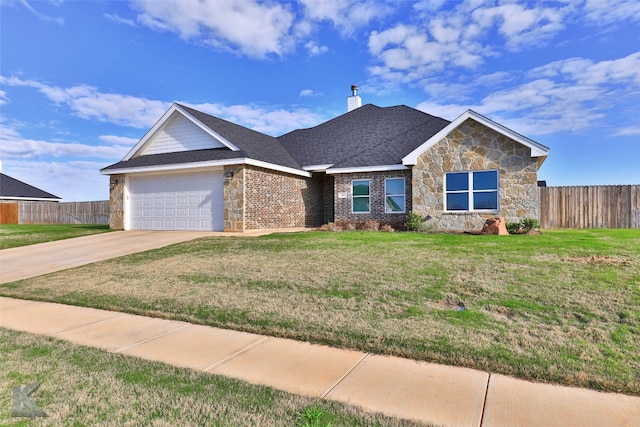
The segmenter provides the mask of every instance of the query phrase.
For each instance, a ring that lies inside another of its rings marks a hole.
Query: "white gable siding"
[[[170,119],[164,129],[157,134],[138,155],[145,155],[185,151],[226,147],[184,116],[178,114]]]

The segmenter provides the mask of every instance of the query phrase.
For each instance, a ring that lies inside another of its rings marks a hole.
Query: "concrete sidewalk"
[[[588,390],[532,383],[503,376],[469,369],[438,365],[393,357],[386,357],[283,339],[109,311],[0,297],[0,327],[50,336],[79,344],[244,380],[251,383],[262,384],[290,392],[345,402],[398,417],[452,426],[640,426],[640,398]]]

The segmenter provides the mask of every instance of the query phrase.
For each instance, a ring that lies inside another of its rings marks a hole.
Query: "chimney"
[[[357,95],[358,86],[356,85],[352,85],[351,88],[352,92],[352,96],[347,97],[347,108],[348,112],[349,112],[357,108],[361,107],[362,103],[362,99]]]

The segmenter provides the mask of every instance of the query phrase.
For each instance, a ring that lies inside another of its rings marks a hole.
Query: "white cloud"
[[[118,144],[108,145],[92,145],[75,142],[66,142],[48,141],[26,138],[22,137],[16,129],[0,124],[0,157],[4,160],[23,159],[62,158],[77,158],[81,159],[92,158],[101,158],[111,160],[122,158],[126,153],[130,147]]]
[[[432,98],[418,105],[419,109],[451,120],[469,108],[505,124],[514,126],[514,130],[525,134],[540,135],[566,131],[577,133],[599,126],[606,127],[610,124],[604,122],[608,112],[614,108],[621,108],[631,117],[635,116],[630,109],[638,109],[637,99],[640,95],[640,52],[618,59],[595,62],[582,58],[573,58],[561,61],[556,61],[530,71],[521,81],[522,75],[511,79],[520,83],[506,87],[502,84],[498,86],[496,79],[500,78],[500,74],[486,76],[468,84],[470,90],[479,92],[484,91],[485,95],[464,105],[459,102],[445,102],[453,98],[439,95],[445,93],[446,87],[432,85],[425,88]],[[637,125],[611,132],[618,136],[636,135]],[[465,92],[459,87],[458,92]]]
[[[612,135],[616,136],[640,136],[640,126],[631,126],[629,127],[623,128],[619,130]]]
[[[640,22],[640,2],[633,0],[586,0],[584,7],[585,14],[588,19],[600,25],[605,24],[617,23],[623,21]]]
[[[137,26],[136,21],[132,19],[122,17],[117,14],[111,14],[105,13],[103,16],[107,19],[111,21],[119,24],[123,24],[128,26],[133,27]]]
[[[299,94],[300,97],[314,97],[323,96],[323,94],[315,91],[311,89],[303,89]]]
[[[564,78],[583,85],[600,85],[607,84],[626,83],[640,87],[640,52],[635,52],[625,57],[612,60],[607,60],[595,63],[591,60],[583,58],[572,58],[550,63],[532,70],[530,74]]]
[[[81,85],[65,88],[49,85],[33,80],[24,80],[17,77],[8,77],[0,76],[0,85],[30,87],[35,89],[57,104],[65,104],[79,117],[86,119],[92,119],[124,126],[139,128],[147,128],[153,125],[162,115],[170,105],[170,103],[127,95],[119,94],[107,94],[99,92],[97,88],[86,85]]]
[[[416,14],[412,22],[401,23],[382,30],[372,31],[369,36],[369,52],[379,63],[369,68],[372,86],[383,87],[400,83],[410,84],[417,83],[424,85],[425,79],[452,68],[475,70],[489,58],[501,55],[506,51],[517,51],[547,43],[564,28],[563,20],[574,10],[571,6],[552,7],[544,3],[534,3],[530,5],[508,3],[495,6],[486,2],[473,0],[453,4],[452,8],[443,10],[438,3],[420,2],[414,6]]]
[[[98,137],[99,140],[108,144],[114,145],[125,146],[132,146],[136,144],[139,140],[139,139],[127,137],[112,135],[102,135]]]
[[[328,47],[323,45],[318,45],[316,42],[310,41],[303,46],[307,49],[309,57],[317,56],[328,52],[329,48]]]
[[[519,4],[503,4],[498,6],[486,8],[479,8],[473,11],[472,18],[481,28],[486,29],[496,27],[506,40],[506,45],[509,50],[519,50],[524,46],[539,45],[547,41],[565,27],[562,22],[568,9],[544,7],[540,3],[531,9]]]
[[[189,104],[185,102],[183,104],[192,106],[194,108],[207,113],[232,122],[269,135],[276,136],[280,135],[292,130],[314,126],[326,119],[305,109],[286,110],[281,108],[252,106],[253,105],[237,105],[227,106],[219,104]]]
[[[0,105],[4,105],[5,104],[8,102],[8,98],[6,92],[2,90],[0,90]]]
[[[336,0],[299,0],[304,6],[304,12],[305,18],[314,22],[328,21],[340,32],[342,36],[349,37],[354,35],[356,31],[369,25],[373,20],[382,18],[390,14],[393,10],[390,4],[379,1]]]
[[[44,14],[35,9],[27,0],[20,0],[20,3],[30,12],[37,17],[42,21],[47,22],[51,22],[55,23],[59,25],[64,25],[64,19],[60,17],[52,17]]]
[[[152,29],[177,33],[182,39],[199,42],[221,49],[236,51],[251,57],[263,58],[270,54],[283,55],[294,46],[290,34],[294,17],[288,6],[278,3],[263,3],[251,0],[218,0],[212,1],[190,0],[173,1],[133,0],[134,8],[141,12],[136,16],[139,23]]]

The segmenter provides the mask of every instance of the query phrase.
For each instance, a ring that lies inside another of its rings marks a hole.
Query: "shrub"
[[[412,212],[408,212],[406,218],[405,227],[408,231],[423,232],[427,230],[427,228],[423,220],[422,216]]]
[[[385,232],[393,232],[395,231],[393,227],[387,223],[380,228],[380,231]]]
[[[506,224],[507,231],[511,234],[524,234],[528,233],[533,230],[537,230],[540,228],[538,220],[534,218],[526,218],[516,222],[510,222]]]
[[[509,234],[518,234],[519,230],[520,230],[521,224],[520,222],[509,222],[507,223],[506,224],[506,228]]]
[[[540,228],[538,220],[534,218],[526,218],[521,221],[523,230],[527,233],[532,230]]]
[[[368,220],[363,222],[359,228],[359,229],[369,231],[378,231],[380,228],[380,224],[378,221],[372,220]]]

